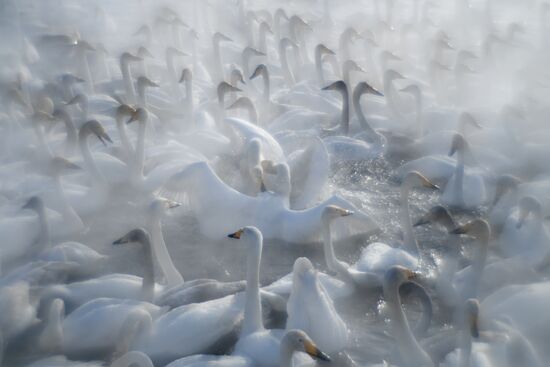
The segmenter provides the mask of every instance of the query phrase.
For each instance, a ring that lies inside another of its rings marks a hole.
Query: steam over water
[[[279,2],[256,0],[112,1],[0,1],[0,366],[11,366],[203,366],[217,364],[289,367],[284,354],[295,352],[293,362],[340,366],[548,366],[550,321],[548,316],[550,247],[549,87],[550,3],[543,0],[379,1],[296,0]],[[302,329],[332,361],[308,355],[303,333],[292,346],[290,329]],[[256,271],[262,291],[263,322],[269,333],[258,327]]]

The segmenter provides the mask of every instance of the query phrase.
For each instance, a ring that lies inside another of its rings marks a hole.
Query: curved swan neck
[[[260,295],[259,277],[262,248],[262,237],[260,235],[254,238],[250,238],[250,241],[255,241],[249,248],[249,253],[247,259],[247,279],[245,297],[246,297],[244,315],[243,327],[241,333],[241,337],[245,336],[264,329],[262,318]]]
[[[410,366],[421,366],[432,367],[433,363],[429,357],[419,344],[411,330],[407,319],[401,305],[401,298],[399,294],[399,289],[402,284],[388,284],[384,281],[383,293],[389,308],[391,317],[391,334],[396,339],[401,356],[406,357],[410,357],[410,360],[404,360],[405,365]]]
[[[352,281],[347,268],[342,262],[337,259],[335,253],[332,241],[331,232],[331,220],[323,220],[323,247],[325,260],[327,264],[328,269],[335,272],[346,281]]]
[[[127,134],[126,125],[126,124],[123,118],[117,115],[116,120],[116,124],[117,128],[123,148],[125,152],[129,158],[134,156],[134,149]]]
[[[39,222],[39,238],[37,242],[37,246],[36,251],[40,252],[50,247],[51,245],[50,231],[48,223],[46,210],[44,205],[40,205],[36,210]]]
[[[90,150],[88,140],[89,132],[81,129],[79,136],[79,146],[85,162],[93,180],[98,184],[104,184],[105,180],[103,176],[99,170],[97,166],[94,158]]]
[[[410,186],[406,182],[401,186],[400,193],[400,216],[402,229],[404,233],[404,247],[410,252],[419,256],[420,252],[419,247],[416,239],[414,235],[410,214],[409,207],[409,196]]]
[[[459,149],[457,152],[457,160],[455,170],[455,184],[454,188],[455,192],[454,194],[457,202],[462,205],[464,204],[464,197],[463,186],[464,180],[465,160],[465,156],[464,149]]]
[[[149,302],[153,302],[154,298],[155,287],[154,274],[154,255],[150,237],[146,235],[146,238],[142,239],[143,250],[144,268],[144,274],[142,280],[141,296],[143,301]]]
[[[157,260],[161,270],[166,280],[166,284],[167,288],[171,288],[183,284],[184,280],[182,276],[176,268],[173,263],[165,243],[162,232],[162,226],[160,217],[160,213],[154,212],[150,219],[150,228],[153,245],[153,252]],[[156,203],[153,205],[164,205],[161,203]]]
[[[287,84],[291,85],[295,85],[295,78],[289,66],[288,59],[288,46],[292,45],[290,39],[285,38],[280,41],[279,46],[279,56],[281,63],[281,68],[283,69],[283,73],[285,77]]]
[[[356,115],[361,126],[366,131],[370,134],[377,134],[367,121],[363,111],[361,107],[360,100],[362,95],[365,94],[364,88],[362,88],[360,84],[355,89],[353,93],[352,101],[355,111]]]
[[[124,60],[121,60],[120,65],[122,75],[126,91],[126,93],[129,103],[136,103],[136,96],[132,78],[131,72],[128,61]]]
[[[147,122],[139,120],[139,126],[138,135],[136,145],[136,158],[133,170],[133,179],[137,182],[143,178],[143,174],[145,141],[146,130],[147,126]]]

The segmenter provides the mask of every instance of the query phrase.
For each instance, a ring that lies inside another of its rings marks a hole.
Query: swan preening
[[[550,257],[550,183],[548,111],[548,0],[516,2],[494,1],[356,1],[302,0],[276,3],[264,0],[208,1],[190,0],[93,2],[0,0],[0,335],[0,366],[100,366],[127,367],[180,366],[283,367],[344,365],[417,367],[448,366],[545,366],[550,359],[548,314]]]

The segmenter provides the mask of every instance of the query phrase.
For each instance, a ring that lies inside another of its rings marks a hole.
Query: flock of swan
[[[281,2],[258,0],[106,1],[89,2],[0,0],[0,366],[222,367],[385,366],[421,367],[514,366],[540,367],[549,365],[550,239],[550,181],[548,112],[550,3],[545,0],[507,1],[300,0]]]

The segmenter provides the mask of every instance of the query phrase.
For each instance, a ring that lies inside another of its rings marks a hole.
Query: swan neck
[[[104,184],[105,180],[99,170],[97,166],[94,158],[90,151],[88,139],[89,134],[85,132],[85,133],[80,132],[79,137],[79,144],[82,155],[88,169],[94,181],[99,184]]]
[[[38,214],[40,232],[39,237],[38,246],[37,250],[42,251],[50,247],[51,245],[50,229],[48,223],[46,210],[44,206],[37,209],[37,216]]]
[[[325,84],[322,61],[322,53],[320,49],[321,48],[316,48],[314,58],[315,56],[315,64],[317,75],[318,81],[321,86]]]
[[[396,339],[401,356],[406,358],[411,357],[411,366],[421,366],[419,365],[430,367],[434,364],[416,364],[415,361],[419,362],[429,360],[429,358],[419,344],[410,328],[410,326],[401,305],[401,298],[399,294],[399,290],[400,284],[384,284],[383,291],[390,312],[391,320],[391,334]]]
[[[260,296],[259,278],[261,255],[261,243],[257,246],[255,246],[253,251],[249,252],[247,260],[247,279],[245,297],[246,297],[244,315],[243,327],[241,333],[241,338],[252,333],[260,331],[264,329],[263,325],[262,316]],[[254,239],[254,241],[261,241],[261,239]]]
[[[126,125],[123,119],[118,117],[117,116],[116,123],[118,132],[121,140],[122,146],[126,154],[129,158],[134,156],[134,150],[132,145],[127,134]]]
[[[292,85],[295,83],[295,79],[293,74],[289,66],[288,59],[288,48],[287,48],[285,43],[281,42],[279,49],[279,55],[281,62],[281,68],[283,69],[283,73],[288,84]]]
[[[353,104],[357,118],[362,128],[365,130],[370,134],[374,134],[375,132],[368,122],[361,107],[360,100],[363,93],[359,90],[353,92]]]
[[[341,121],[341,127],[345,135],[349,135],[349,93],[348,91],[347,86],[341,90],[342,94],[343,101]]]
[[[145,142],[146,128],[146,121],[139,121],[139,127],[137,140],[136,147],[136,159],[134,168],[134,172],[133,172],[135,180],[139,180],[143,178],[144,153]]]
[[[153,247],[153,253],[155,256],[166,281],[167,289],[180,285],[184,283],[184,279],[174,265],[171,258],[165,243],[162,232],[162,226],[161,221],[158,215],[154,214],[151,218],[150,223],[151,232]]]
[[[401,186],[400,199],[400,216],[402,229],[404,233],[404,247],[410,252],[414,254],[419,255],[420,253],[417,241],[414,235],[410,214],[409,205],[409,194],[410,188],[406,183]]]
[[[455,170],[455,184],[454,188],[455,192],[455,199],[460,205],[464,205],[463,188],[464,177],[465,163],[464,165],[465,154],[463,149],[459,149],[457,153],[457,160]]]
[[[132,77],[128,62],[124,61],[122,62],[121,63],[121,70],[124,83],[126,91],[127,97],[130,103],[135,103],[136,99],[135,92],[133,84]]]
[[[280,349],[280,367],[293,367],[292,356],[293,358],[293,350],[292,348],[287,341],[283,338],[281,342]]]
[[[154,289],[155,285],[154,276],[154,255],[152,246],[149,238],[144,241],[143,246],[144,272],[142,280],[142,284],[141,295],[143,301],[149,302],[153,302],[154,298]]]
[[[270,84],[269,73],[267,69],[266,69],[262,71],[262,74],[264,86],[264,91],[263,93],[264,99],[267,103],[270,99]]]

